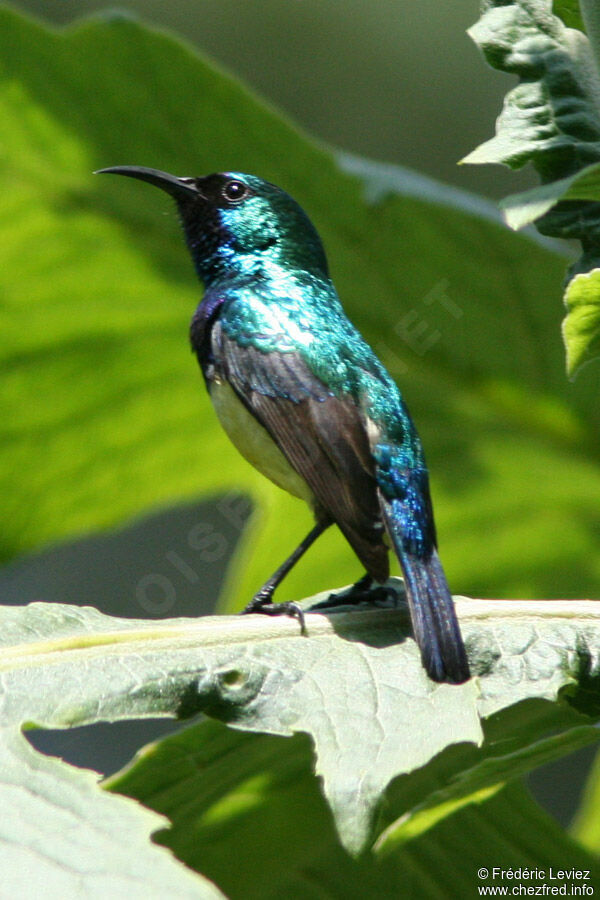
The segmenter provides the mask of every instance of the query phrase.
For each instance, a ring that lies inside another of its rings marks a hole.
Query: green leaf
[[[368,854],[352,859],[342,853],[310,769],[308,742],[299,736],[286,740],[265,735],[236,734],[206,720],[145,749],[128,769],[111,779],[108,787],[134,797],[169,818],[172,826],[155,837],[193,868],[201,867],[234,900],[268,900],[275,897],[312,898],[416,897],[420,899],[471,896],[482,863],[505,868],[523,866],[548,869],[548,865],[591,869],[597,874],[596,861],[574,844],[518,786],[497,784],[485,797],[482,791],[467,798],[469,804],[437,820],[428,830],[377,859]],[[235,865],[231,864],[231,843],[235,845]]]
[[[567,27],[552,11],[550,0],[486,0],[480,20],[469,32],[492,66],[519,77],[519,85],[508,93],[496,127],[496,136],[476,149],[462,161],[469,163],[504,163],[516,169],[531,161],[543,182],[541,187],[507,198],[502,205],[509,225],[515,229],[534,221],[540,232],[549,236],[581,240],[583,255],[569,270],[568,279],[600,266],[600,214],[598,173],[600,169],[600,79],[598,72],[600,49],[593,44],[600,41],[600,25],[596,4],[584,2],[583,10],[592,44],[581,31]],[[595,344],[586,332],[570,325],[567,320],[565,331],[569,374],[575,374],[584,360],[597,356]],[[600,296],[591,297],[588,286],[587,303],[600,308]],[[568,6],[560,3],[559,14],[571,22],[574,16],[565,14]]]
[[[567,352],[567,369],[570,376],[574,377],[586,363],[592,361],[600,355],[600,269],[595,269],[587,273],[578,274],[570,281],[564,298],[568,312],[563,324],[563,331]]]
[[[458,687],[432,685],[421,668],[415,642],[406,640],[406,616],[367,613],[335,617],[333,625],[323,616],[309,617],[310,641],[299,635],[298,622],[255,618],[208,618],[160,624],[128,620],[113,620],[91,610],[35,604],[23,610],[4,609],[5,676],[17,703],[6,702],[6,715],[20,724],[29,720],[53,728],[97,721],[100,703],[102,719],[171,714],[188,715],[201,710],[247,729],[287,735],[300,731],[311,733],[317,754],[317,769],[345,844],[357,853],[370,837],[374,812],[389,781],[400,771],[408,771],[426,763],[432,755],[455,741],[479,741],[481,734],[476,706],[474,682]],[[22,703],[22,685],[46,663],[39,691],[28,703]],[[80,689],[76,672],[86,669],[85,691]],[[54,707],[54,697],[62,697],[58,711]],[[408,716],[411,729],[400,723]]]
[[[503,210],[505,219],[510,227],[516,230],[537,220],[555,206],[559,201],[574,200],[600,201],[600,163],[585,168],[566,178],[552,182],[516,195],[512,195],[500,202],[500,206]]]
[[[600,818],[597,813],[600,806],[600,755],[597,755],[594,765],[590,774],[581,804],[570,829],[572,836],[585,848],[596,855],[600,854]]]
[[[527,699],[554,700],[567,688],[570,704],[580,710],[576,720],[553,722],[553,727],[572,728],[598,717],[600,706],[597,688],[600,605],[587,601],[565,603],[458,600],[457,605],[473,670],[482,677],[460,686],[433,684],[425,675],[409,630],[407,610],[384,609],[307,615],[308,639],[300,634],[297,621],[259,617],[221,617],[163,622],[108,618],[91,609],[42,604],[1,609],[2,668],[6,693],[4,721],[19,727],[28,722],[55,728],[130,717],[169,715],[187,716],[202,711],[243,729],[287,736],[307,732],[314,742],[317,768],[344,847],[356,854],[371,838],[382,795],[391,779],[420,769],[448,747],[481,743],[480,715],[488,718]],[[533,717],[534,728],[508,742],[516,727],[510,721],[502,728],[502,757],[539,740],[549,728],[547,720]],[[495,764],[493,784],[526,770],[527,765],[515,759]],[[485,778],[467,779],[450,795],[456,799],[490,784],[488,760]],[[477,765],[465,750],[453,762],[454,772]],[[432,791],[420,789],[419,808]],[[415,802],[402,800],[405,815]]]
[[[531,160],[544,181],[556,180],[585,165],[598,161],[600,136],[600,83],[588,39],[580,31],[565,27],[562,20],[551,14],[551,0],[484,0],[481,19],[467,32],[482,50],[490,66],[519,76],[520,84],[507,94],[503,110],[496,124],[496,136],[473,151],[462,161],[468,163],[503,163],[517,169]]]
[[[76,897],[153,898],[171,897],[183,900],[217,900],[224,895],[210,882],[187,869],[163,849],[152,844],[148,838],[165,822],[163,818],[137,804],[119,797],[107,795],[98,785],[99,776],[95,773],[79,770],[36,753],[20,733],[4,724],[0,730],[0,796],[2,800],[2,824],[0,840],[0,864],[2,871],[2,891],[6,897],[40,896],[72,898]]]
[[[373,863],[358,864],[342,851],[317,782],[312,771],[310,741],[303,735],[287,738],[233,731],[206,719],[144,749],[127,769],[108,780],[106,787],[135,798],[170,819],[170,827],[159,832],[154,839],[167,846],[190,867],[203,869],[230,898],[242,897],[246,900],[265,900],[269,897],[295,897],[330,896],[322,880],[325,872],[344,892],[341,896],[385,896],[397,881],[396,875],[390,884],[390,865],[378,874]],[[380,889],[369,895],[365,888]],[[235,865],[231,865],[234,846]]]
[[[439,822],[471,804],[494,796],[505,783],[578,749],[598,742],[600,738],[596,725],[584,724],[585,718],[570,710],[535,701],[521,703],[485,721],[485,743],[481,749],[451,748],[423,772],[415,774],[409,785],[400,780],[389,789],[384,826],[375,843],[375,849],[380,856],[385,856],[428,831]],[[431,789],[434,784],[444,784],[443,788]]]
[[[584,32],[585,29],[579,6],[578,0],[553,0],[552,7],[554,14],[560,18],[568,28],[577,29]]]
[[[117,898],[168,897],[214,900],[223,896],[209,881],[188,871],[168,853],[152,845],[149,839],[165,820],[140,806],[102,792],[97,773],[76,769],[56,759],[47,758],[34,751],[19,729],[35,720],[63,728],[75,722],[134,716],[135,703],[128,702],[121,673],[118,696],[111,696],[110,671],[114,671],[109,654],[104,649],[104,672],[98,674],[98,666],[85,667],[92,645],[102,645],[102,626],[108,623],[96,611],[40,604],[41,608],[2,608],[2,726],[0,730],[0,794],[2,810],[2,832],[0,838],[0,861],[5,896],[21,897],[43,892],[56,897],[108,896]],[[130,690],[142,673],[138,666],[137,675],[129,672]],[[83,661],[72,663],[77,646],[83,653]]]
[[[563,323],[563,335],[567,352],[567,373],[573,378],[584,365],[600,355],[600,283],[597,278],[600,270],[595,269],[587,273],[582,273],[574,276],[569,283],[565,295],[567,315]],[[500,203],[509,226],[518,229],[540,218],[559,202],[569,200],[600,201],[600,163],[585,168],[574,175],[507,198]]]

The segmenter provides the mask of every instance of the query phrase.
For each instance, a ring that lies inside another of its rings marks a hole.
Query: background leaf
[[[236,454],[217,425],[187,346],[188,323],[199,291],[169,202],[140,185],[92,178],[91,170],[112,163],[150,164],[181,173],[233,168],[254,171],[288,188],[313,215],[328,248],[335,279],[348,311],[400,382],[423,437],[430,463],[443,559],[454,589],[481,595],[583,595],[594,592],[600,573],[594,546],[600,488],[597,435],[600,416],[594,379],[582,376],[575,388],[564,385],[553,303],[563,259],[533,241],[509,234],[467,199],[460,209],[409,195],[412,175],[387,168],[387,195],[365,202],[371,170],[362,177],[341,174],[329,152],[318,147],[174,40],[119,19],[90,23],[62,34],[50,34],[3,9],[0,114],[6,138],[3,170],[2,253],[3,401],[0,477],[6,510],[1,549],[5,559],[67,536],[112,526],[146,510],[219,490],[244,489],[258,506],[228,581],[229,605],[240,607],[311,525],[308,510],[267,483]],[[283,586],[281,600],[355,579],[358,565],[343,539],[332,530]],[[154,72],[158,88],[149,91],[146,72]],[[130,127],[133,107],[138,127]]]
[[[491,878],[478,879],[478,871],[484,864],[506,868],[524,866],[543,869],[573,866],[592,870],[592,884],[599,883],[596,859],[578,847],[529,797],[517,783],[505,788],[499,783],[488,794],[469,797],[469,805],[446,815],[428,829],[427,836],[417,836],[375,862],[367,855],[351,860],[337,844],[329,816],[310,773],[308,743],[300,736],[286,740],[265,735],[249,735],[227,731],[216,723],[204,721],[155,746],[147,747],[131,767],[109,782],[111,789],[121,791],[168,816],[173,825],[156,837],[193,868],[200,866],[226,891],[231,900],[279,897],[316,898],[413,897],[423,899],[473,895],[475,885],[499,883]],[[236,847],[236,866],[231,866],[231,841]],[[290,810],[294,810],[293,825],[290,829]]]

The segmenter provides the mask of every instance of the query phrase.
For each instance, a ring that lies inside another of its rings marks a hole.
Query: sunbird
[[[346,316],[329,274],[327,259],[318,232],[299,204],[285,191],[257,176],[232,172],[182,178],[150,167],[122,166],[99,170],[147,181],[174,197],[193,264],[206,291],[191,321],[191,342],[219,421],[237,449],[257,469],[278,486],[309,503],[316,523],[303,541],[257,592],[243,612],[297,614],[303,624],[302,612],[295,603],[273,603],[274,590],[315,540],[335,522],[367,571],[348,593],[338,596],[341,603],[370,599],[389,578],[389,549],[393,547],[401,567],[415,637],[425,669],[435,682],[463,683],[471,675],[453,603],[438,553],[428,474],[421,442],[397,385],[363,337]]]

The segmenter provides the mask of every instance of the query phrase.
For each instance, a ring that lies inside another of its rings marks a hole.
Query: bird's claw
[[[303,635],[306,635],[305,615],[303,610],[297,603],[290,601],[279,603],[273,603],[271,594],[262,593],[259,591],[245,608],[241,612],[242,615],[249,614],[261,614],[271,616],[287,615],[298,620]]]
[[[370,577],[365,576],[344,592],[330,594],[328,598],[312,606],[310,610],[333,608],[340,606],[355,605],[364,602],[374,604],[382,602],[387,602],[392,599],[396,602],[398,598],[398,592],[390,585],[376,585]]]

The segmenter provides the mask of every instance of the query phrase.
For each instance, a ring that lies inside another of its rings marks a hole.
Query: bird
[[[274,591],[293,566],[323,532],[334,523],[340,529],[367,572],[339,602],[367,600],[389,579],[389,555],[392,548],[400,562],[414,635],[424,667],[432,681],[459,684],[469,679],[470,670],[454,606],[438,552],[428,473],[422,445],[399,388],[367,342],[346,315],[332,281],[322,240],[307,214],[286,191],[257,176],[233,171],[184,178],[149,167],[126,165],[101,169],[97,174],[114,174],[138,179],[160,188],[175,200],[185,239],[204,293],[191,322],[190,338],[218,419],[236,448],[263,475],[310,506],[316,522],[306,537],[257,592],[243,613],[296,614],[304,624],[303,614],[295,603],[274,603]]]

